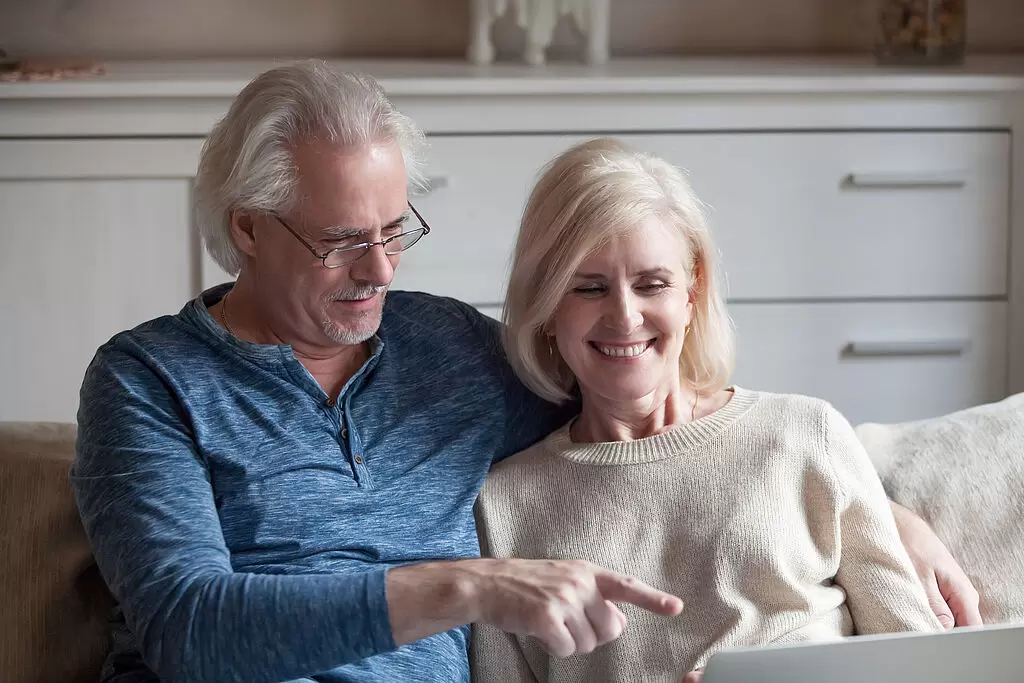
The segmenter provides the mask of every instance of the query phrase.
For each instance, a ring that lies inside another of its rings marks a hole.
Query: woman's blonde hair
[[[636,228],[651,217],[676,230],[685,247],[685,270],[694,302],[692,318],[681,355],[681,377],[700,393],[711,393],[726,386],[734,364],[734,333],[717,280],[717,255],[702,207],[682,172],[662,159],[634,150],[619,140],[604,138],[581,143],[557,157],[545,168],[527,203],[518,235],[504,309],[504,345],[511,364],[522,381],[539,396],[558,403],[571,399],[576,380],[549,337],[550,323],[582,262],[616,237]]]

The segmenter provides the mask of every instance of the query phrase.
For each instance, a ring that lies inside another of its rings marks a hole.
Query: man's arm
[[[894,502],[890,502],[901,540],[911,559],[919,579],[924,586],[932,609],[944,627],[982,625],[982,620],[979,610],[979,594],[965,573],[942,542],[926,522],[911,511]]]
[[[499,559],[472,559],[409,566],[392,569],[387,576],[388,603],[395,642],[400,645],[471,622],[486,623],[509,633],[535,637],[549,653],[561,657],[588,652],[618,637],[626,626],[626,619],[614,602],[628,602],[655,613],[670,616],[679,615],[683,606],[679,598],[659,591],[631,577],[621,575],[582,561]]]
[[[82,389],[76,461],[71,472],[72,488],[100,570],[122,608],[146,663],[166,682],[289,680],[338,666],[396,647],[388,624],[384,569],[357,575],[282,576],[235,573],[223,537],[208,469],[195,445],[184,410],[157,375],[140,360],[124,351],[108,348],[100,352],[88,371]]]

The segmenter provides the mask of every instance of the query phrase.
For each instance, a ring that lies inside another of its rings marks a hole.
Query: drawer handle
[[[920,341],[904,342],[900,341],[880,342],[850,342],[842,350],[842,356],[847,357],[867,358],[886,357],[923,357],[946,356],[962,356],[970,347],[970,342],[966,340],[935,340],[933,341]]]
[[[421,195],[428,195],[438,190],[443,189],[448,187],[449,181],[446,176],[427,176],[420,185]]]
[[[902,172],[880,173],[851,173],[845,177],[842,184],[848,187],[863,189],[956,189],[965,187],[967,182],[965,173],[960,171],[938,172]]]

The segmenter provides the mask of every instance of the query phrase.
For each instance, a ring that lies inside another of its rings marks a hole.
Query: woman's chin
[[[597,398],[603,402],[620,404],[639,401],[648,397],[657,392],[659,385],[650,383],[620,383],[612,385],[593,385],[589,386],[581,384],[584,401],[588,398]]]

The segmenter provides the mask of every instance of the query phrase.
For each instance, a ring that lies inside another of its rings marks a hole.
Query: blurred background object
[[[99,62],[89,59],[55,58],[31,58],[20,60],[0,61],[0,82],[37,81],[51,81],[81,78],[102,75],[105,71],[105,67]]]
[[[881,0],[876,48],[876,55],[881,63],[896,64],[958,64],[963,61],[966,43],[966,0]]]
[[[216,0],[31,0],[0,0],[0,43],[12,57],[75,56],[86,55],[100,59],[206,59],[268,57],[375,57],[464,59],[469,39],[471,0]],[[878,0],[613,0],[609,10],[611,56],[676,55],[715,55],[872,54],[878,22]],[[969,54],[1024,52],[1024,2],[1020,0],[971,0],[966,29],[966,49]],[[495,24],[493,38],[499,61],[522,54],[524,35],[511,15]],[[547,54],[549,60],[577,60],[578,42],[570,22],[559,22]]]
[[[572,19],[580,46],[581,59],[590,64],[604,64],[609,58],[609,16],[610,0],[469,0],[471,5],[470,41],[467,52],[468,61],[478,64],[491,63],[496,58],[491,35],[492,25],[507,14],[512,14],[518,26],[524,31],[526,41],[521,57],[526,63],[537,66],[545,63],[547,50],[561,21],[568,17]]]

